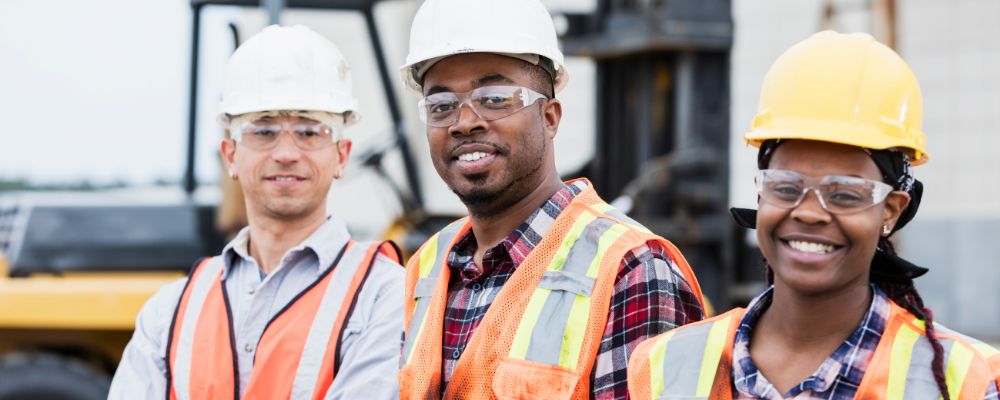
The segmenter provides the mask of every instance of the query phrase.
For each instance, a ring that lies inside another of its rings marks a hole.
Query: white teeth
[[[475,161],[487,156],[489,155],[484,152],[474,152],[458,155],[458,159],[462,161]]]
[[[834,250],[833,246],[824,244],[800,241],[788,241],[789,245],[794,249],[804,252],[817,253],[821,254],[828,253]]]
[[[295,177],[290,177],[278,176],[280,177],[275,177],[272,179],[278,182],[289,182],[296,181],[299,179]]]

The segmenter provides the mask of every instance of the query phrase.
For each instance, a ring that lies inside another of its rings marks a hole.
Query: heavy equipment
[[[0,193],[0,400],[23,399],[106,399],[111,377],[134,328],[135,319],[143,303],[163,285],[183,277],[196,259],[219,253],[225,242],[224,235],[216,230],[216,210],[223,196],[212,188],[199,188],[195,178],[195,165],[199,61],[203,9],[212,6],[259,7],[258,1],[193,0],[189,118],[183,187],[141,191],[128,189],[87,193]],[[404,214],[391,231],[402,243],[419,243],[440,224],[452,218],[428,218],[424,213],[412,155],[402,130],[402,116],[392,88],[395,82],[388,70],[374,15],[375,0],[288,0],[283,8],[322,9],[363,14],[368,35],[377,62],[394,131],[390,143],[354,157],[361,165],[384,177],[398,197]],[[399,150],[404,165],[405,183],[396,184],[381,166],[384,155]],[[234,28],[234,44],[240,43]]]
[[[708,297],[720,310],[743,303],[762,287],[758,255],[729,217],[729,54],[734,35],[730,0],[596,0],[596,10],[583,14],[553,14],[564,28],[560,34],[565,54],[593,59],[596,66],[596,123],[593,158],[579,171],[566,171],[566,177],[589,177],[604,197],[680,247],[692,265]],[[259,7],[258,0],[192,0],[189,122],[182,193],[103,193],[64,195],[0,195],[0,400],[19,398],[104,399],[110,378],[133,328],[134,319],[143,302],[162,285],[182,276],[196,258],[219,253],[225,239],[215,228],[217,207],[224,196],[198,186],[195,176],[199,74],[204,9],[211,7]],[[390,140],[353,158],[382,178],[398,198],[401,214],[384,234],[411,251],[457,215],[430,215],[426,210],[415,158],[394,87],[398,84],[389,69],[374,12],[378,0],[268,0],[268,9],[322,9],[361,13],[373,51],[392,128]],[[403,179],[391,179],[382,162],[390,154],[401,159]],[[232,26],[233,42],[239,44],[238,29]]]
[[[720,310],[744,304],[762,289],[761,258],[754,246],[745,240],[746,232],[733,224],[729,212],[730,109],[729,100],[730,53],[734,33],[730,0],[598,0],[593,13],[560,15],[567,27],[561,38],[564,54],[592,58],[596,64],[597,112],[595,153],[592,162],[579,173],[590,178],[602,196],[654,231],[678,245],[696,273],[707,298]]]

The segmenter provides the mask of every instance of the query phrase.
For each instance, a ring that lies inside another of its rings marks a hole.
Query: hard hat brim
[[[841,144],[876,150],[882,150],[895,148],[905,150],[912,156],[911,163],[917,165],[925,163],[930,158],[917,143],[906,143],[902,140],[891,140],[882,135],[873,134],[874,127],[858,126],[854,124],[831,121],[802,121],[804,126],[800,128],[789,127],[777,128],[757,128],[745,133],[744,137],[747,144],[758,148],[763,141],[775,139],[790,140],[796,139],[817,141]],[[923,133],[918,131],[916,137],[923,137]]]

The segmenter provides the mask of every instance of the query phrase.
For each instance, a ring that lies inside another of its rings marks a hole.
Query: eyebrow
[[[516,83],[511,79],[498,73],[494,73],[482,77],[475,81],[473,83],[475,87],[479,87],[495,83],[509,83],[511,84]]]
[[[451,91],[448,87],[439,85],[436,85],[430,88],[429,88],[425,94],[425,96],[429,96],[438,93],[443,92],[447,92]]]
[[[511,79],[499,73],[492,73],[481,77],[471,82],[473,87],[477,88],[497,83],[501,83],[514,84],[515,82]],[[446,86],[436,85],[428,89],[425,95],[426,96],[432,95],[438,93],[451,91],[451,89]]]

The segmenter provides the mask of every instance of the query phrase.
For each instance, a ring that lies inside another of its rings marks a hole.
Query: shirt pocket
[[[341,338],[341,345],[344,350],[350,349],[352,345],[356,343],[361,336],[364,326],[364,321],[356,315],[352,315],[345,325]]]

